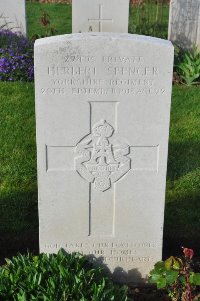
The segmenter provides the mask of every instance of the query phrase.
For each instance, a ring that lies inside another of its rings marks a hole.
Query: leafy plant
[[[189,86],[191,85],[200,84],[200,53],[197,48],[198,47],[194,47],[193,50],[184,52],[179,51],[176,59],[177,63],[175,63],[175,68],[183,83]]]
[[[10,260],[6,258],[6,265],[0,268],[0,301],[31,301],[35,300],[54,301],[106,301],[110,300],[117,301],[124,301],[128,300],[127,295],[127,290],[125,286],[120,287],[112,283],[107,276],[103,276],[101,268],[96,267],[83,256],[77,253],[68,254],[63,251],[59,251],[57,255],[53,254],[51,255],[41,254],[37,256],[34,256],[30,254],[24,256],[20,254]]]
[[[34,73],[33,58],[33,43],[28,40],[27,38],[20,34],[12,32],[8,30],[1,30],[0,33],[0,80],[5,81],[32,81]]]
[[[55,28],[51,27],[51,23],[49,14],[48,13],[44,11],[45,12],[42,12],[40,19],[40,23],[42,27],[43,33],[44,34],[37,34],[33,35],[32,40],[33,41],[35,41],[37,39],[51,36],[55,35],[57,31],[56,30]]]
[[[195,290],[196,286],[200,286],[200,273],[195,273],[192,268],[192,259],[194,254],[193,249],[183,248],[183,252],[184,254],[183,258],[180,258],[172,256],[163,262],[163,260],[155,264],[154,269],[150,273],[149,282],[156,284],[158,289],[167,289],[169,297],[174,301],[194,301]]]

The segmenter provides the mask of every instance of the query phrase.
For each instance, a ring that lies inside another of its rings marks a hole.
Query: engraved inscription
[[[124,250],[137,249],[152,249],[157,248],[161,246],[161,243],[151,242],[131,242],[111,241],[91,242],[84,242],[78,241],[80,242],[72,242],[63,244],[57,243],[45,244],[45,248],[49,248],[49,249],[53,248],[57,249],[61,248],[74,249],[72,250],[89,249],[93,249],[93,248],[102,250],[102,249],[106,250],[106,249],[110,250],[110,255],[115,249],[115,251],[119,249],[124,251]]]
[[[195,44],[198,48],[200,36],[200,0],[175,0],[171,2],[170,16],[169,35],[169,39],[180,47],[186,49],[191,49]]]
[[[100,57],[87,55],[83,56],[76,54],[74,55],[68,54],[68,49],[59,47],[59,52],[63,53],[63,62],[59,65],[49,65],[47,68],[47,74],[50,80],[49,86],[40,88],[43,95],[66,95],[71,94],[76,97],[81,95],[86,96],[105,96],[124,96],[133,95],[137,96],[144,95],[150,95],[161,96],[165,94],[166,90],[159,86],[158,81],[161,71],[156,65],[151,65],[149,61],[145,60],[145,57],[136,55],[130,56],[109,56],[104,55]],[[98,67],[100,63],[101,68]]]
[[[172,23],[176,21],[177,19],[177,22],[180,22],[180,14],[182,14],[184,23],[185,22],[200,22],[200,2],[199,2],[196,0],[190,0],[184,3],[180,1],[175,0],[170,2],[173,10],[172,12],[173,16],[172,20],[174,21]]]
[[[131,161],[129,157],[126,156],[130,153],[130,148],[127,144],[123,144],[118,141],[110,141],[114,133],[114,128],[108,123],[104,120],[93,126],[92,133],[84,138],[77,144],[76,151],[77,156],[75,160],[76,160],[76,169],[80,176],[86,180],[90,183],[94,183],[95,188],[101,191],[105,191],[111,187],[112,183],[116,182],[130,170],[131,165]]]
[[[195,4],[194,2],[190,3],[192,2],[187,2],[187,10],[186,21],[193,22],[200,22],[200,3],[197,3],[196,0],[195,0]]]
[[[127,263],[131,262],[140,263],[150,262],[154,261],[153,255],[155,248],[160,247],[160,243],[152,242],[114,242],[112,241],[108,242],[101,241],[103,242],[83,242],[78,242],[62,244],[57,243],[45,244],[45,247],[47,250],[64,248],[70,253],[79,251],[78,252],[84,255],[94,255],[100,262],[104,261],[106,263],[110,262],[115,263],[122,262]],[[147,248],[149,251],[150,256],[145,256]]]

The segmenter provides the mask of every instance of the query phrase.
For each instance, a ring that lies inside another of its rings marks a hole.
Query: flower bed
[[[33,43],[21,34],[12,32],[7,30],[1,30],[0,33],[0,81],[33,81],[34,75],[33,52]]]

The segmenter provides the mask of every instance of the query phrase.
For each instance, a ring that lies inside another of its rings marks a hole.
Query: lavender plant
[[[25,37],[18,33],[14,33],[8,30],[0,30],[0,81],[33,81],[34,75],[33,52],[33,43]]]

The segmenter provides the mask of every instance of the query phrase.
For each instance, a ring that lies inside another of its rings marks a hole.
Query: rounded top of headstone
[[[72,42],[76,40],[101,40],[103,39],[112,41],[115,40],[126,40],[138,42],[149,43],[160,45],[166,46],[173,47],[172,43],[168,40],[164,40],[164,39],[147,36],[141,35],[132,34],[124,33],[109,33],[90,32],[86,33],[82,33],[68,34],[49,37],[39,39],[35,41],[35,45],[36,47],[42,45],[52,44],[57,43],[67,43],[71,41]]]

